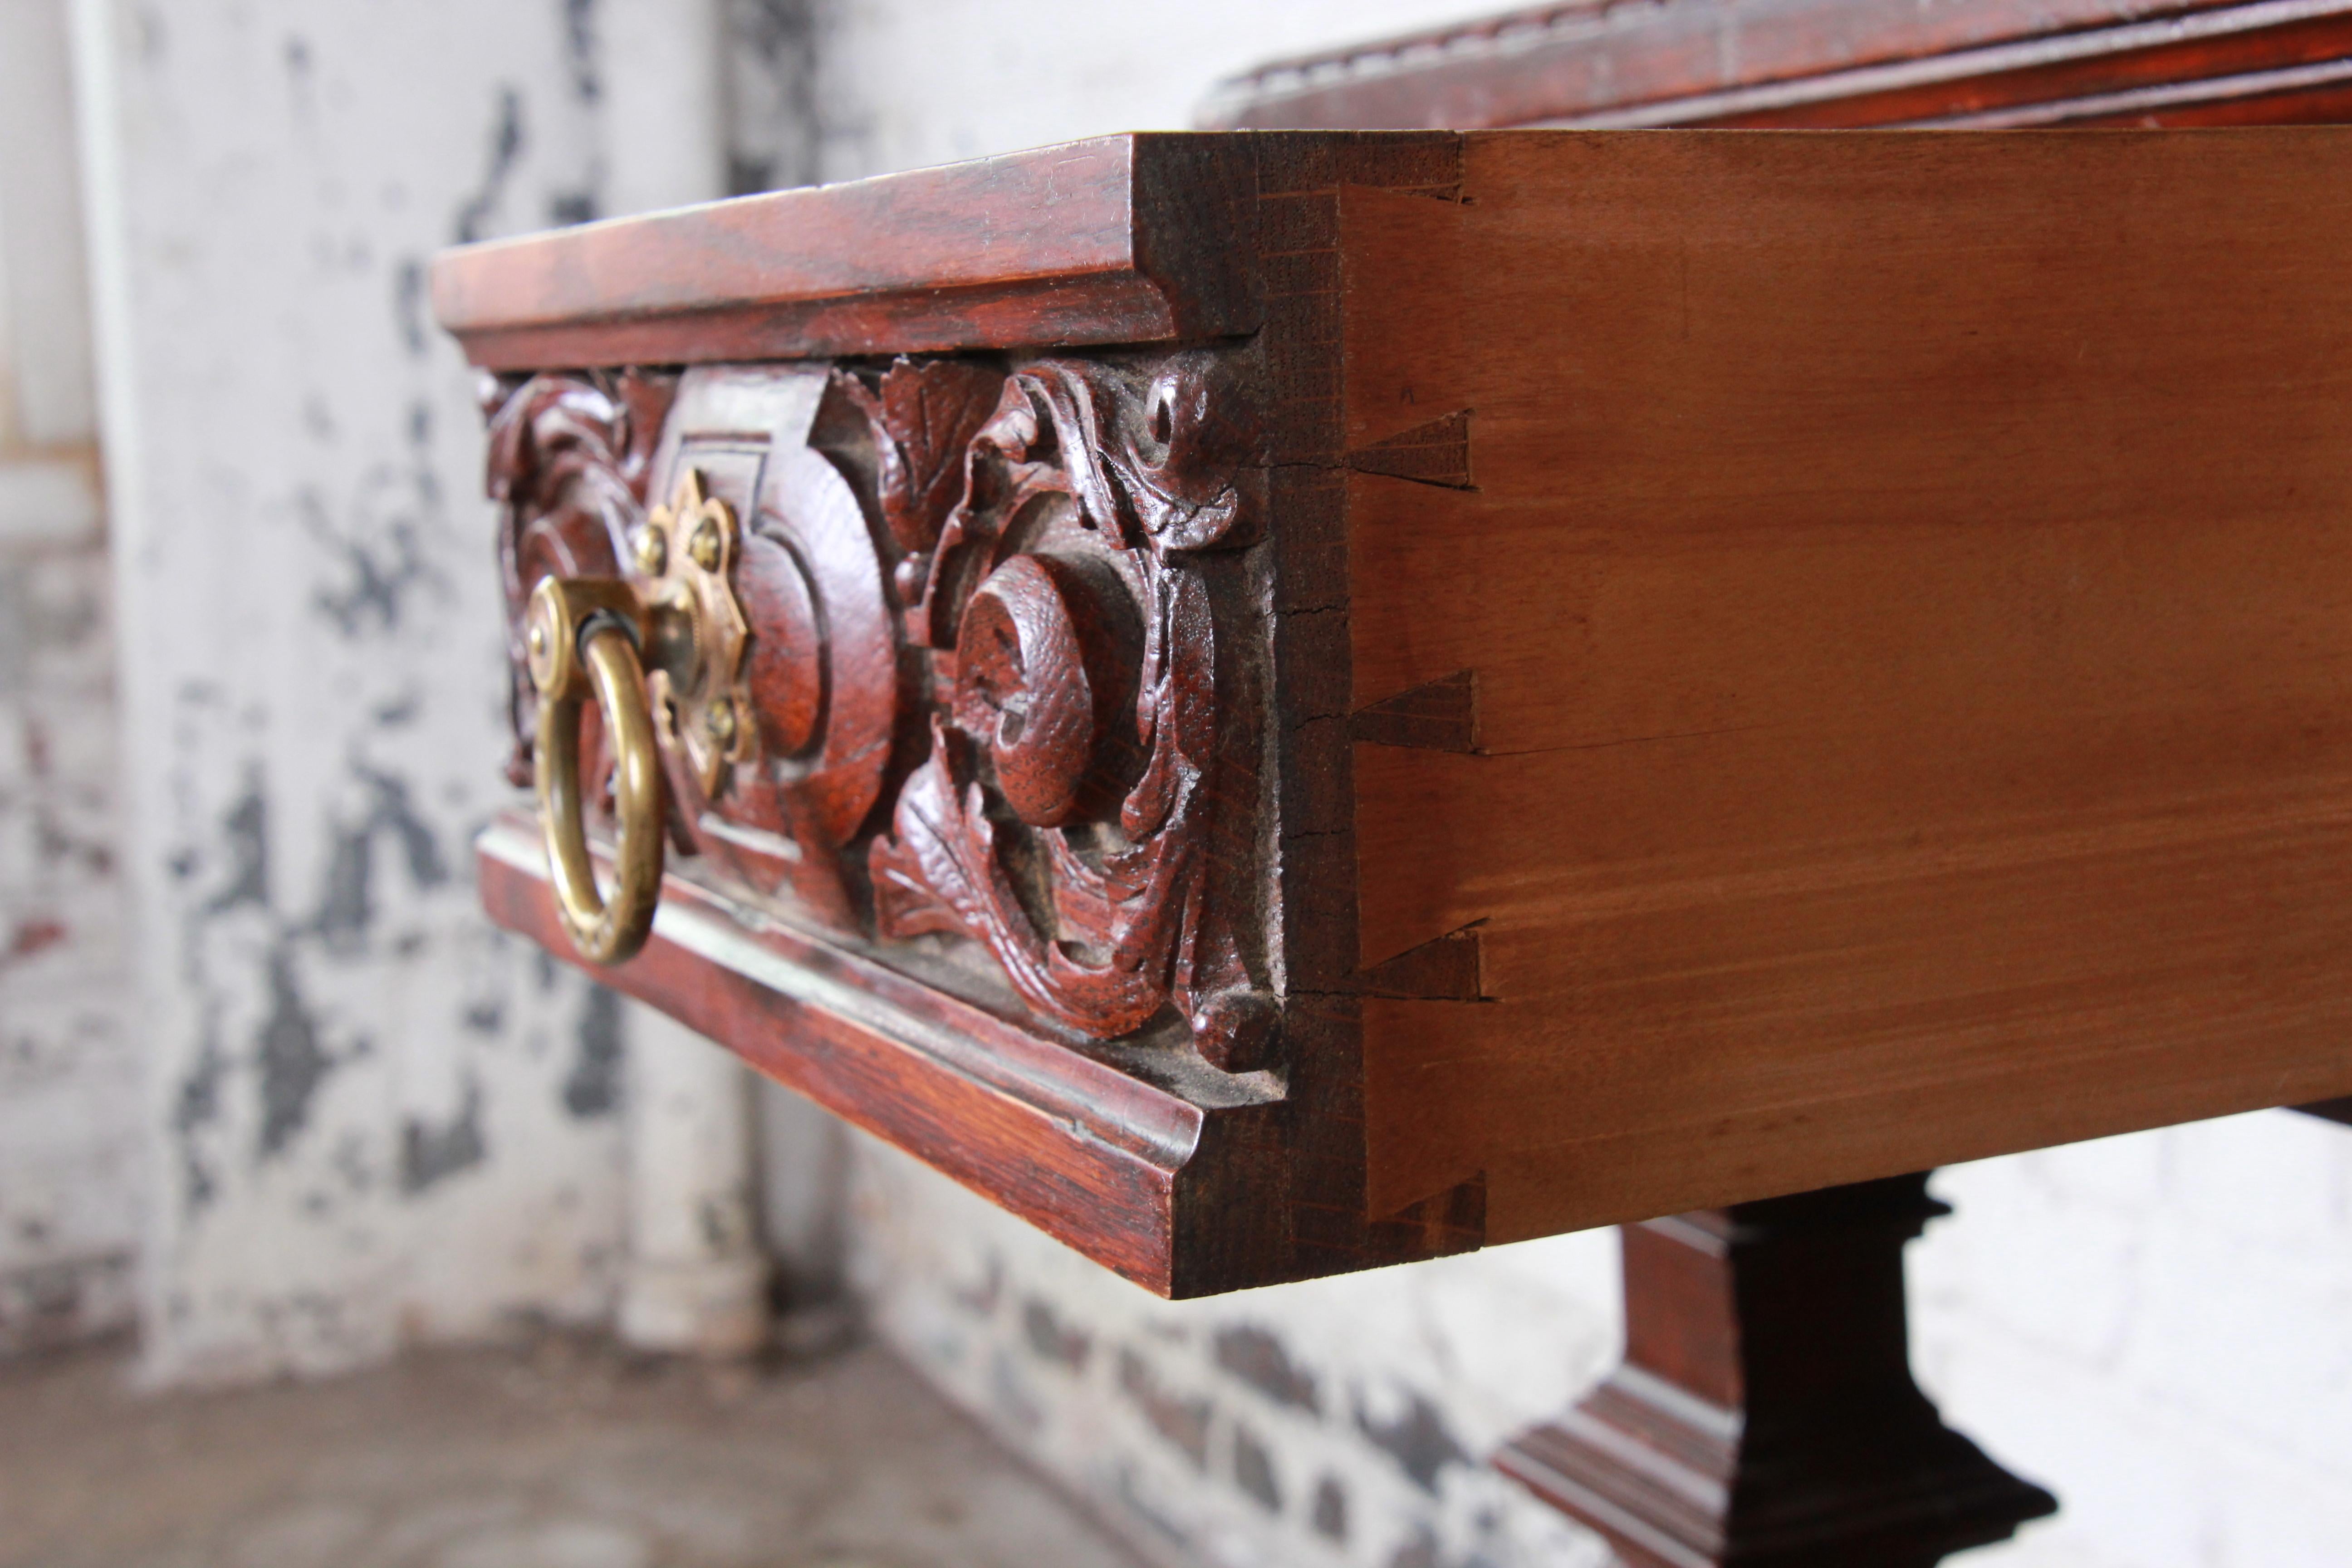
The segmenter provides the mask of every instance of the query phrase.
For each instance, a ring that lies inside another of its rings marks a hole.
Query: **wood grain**
[[[1479,752],[1355,746],[1360,963],[1373,965],[1480,921],[1486,1002],[1363,1001],[1374,1210],[1485,1173],[1493,1240],[1694,1207],[2352,1090],[2352,310],[2333,278],[2352,230],[2352,142],[2323,131],[2149,136],[1482,135],[1466,139],[1464,206],[1350,195],[1343,208],[1349,439],[1387,434],[1400,405],[1476,407],[1474,493],[1360,474],[1349,479],[1354,704],[1475,670]]]

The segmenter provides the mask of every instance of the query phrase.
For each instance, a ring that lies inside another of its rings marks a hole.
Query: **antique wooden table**
[[[1931,1165],[2352,1090],[2352,132],[2313,129],[1989,133],[1305,130],[1127,136],[463,248],[437,263],[435,304],[484,377],[512,639],[517,779],[540,794],[480,845],[490,912],[1150,1289],[1192,1296],[1677,1213],[1628,1234],[1629,1365],[1504,1462],[1644,1563],[1928,1563],[2053,1506],[1941,1426],[1905,1365],[1900,1247],[1933,1211],[1919,1173]],[[1639,114],[1570,96],[1523,118],[1916,120],[1968,109],[2050,121],[2168,39],[2088,47],[2150,11],[2270,13],[2221,42],[2336,48],[2334,6],[2074,6],[2072,53],[1916,69],[1987,40],[1909,37],[1912,75],[1762,100],[1703,81]],[[1236,86],[1217,111],[1234,124],[1413,116],[1410,69],[1364,73],[1370,107],[1301,68]],[[1462,120],[1437,49],[1421,118]],[[1605,45],[1569,30],[1553,77]],[[1667,43],[1696,6],[1644,11]]]

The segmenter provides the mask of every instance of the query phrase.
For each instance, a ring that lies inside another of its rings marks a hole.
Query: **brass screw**
[[[647,576],[659,576],[667,566],[667,541],[663,531],[656,525],[649,523],[639,531],[635,542],[635,552],[637,564],[642,574]]]
[[[721,531],[716,522],[706,518],[694,530],[689,542],[689,554],[696,564],[706,572],[715,572],[720,564],[722,550]]]
[[[530,655],[534,661],[544,657],[547,649],[547,632],[543,624],[535,622],[529,628],[527,640]]]
[[[731,750],[736,740],[738,724],[734,705],[730,700],[722,697],[714,700],[708,710],[707,726],[711,741],[722,752]]]

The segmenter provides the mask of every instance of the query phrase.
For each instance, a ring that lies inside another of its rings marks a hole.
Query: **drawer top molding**
[[[807,358],[842,354],[1195,340],[1247,333],[1259,324],[1247,254],[1220,216],[1256,195],[1255,136],[1169,133],[1118,135],[854,182],[782,191],[470,246],[439,256],[431,276],[435,313],[476,364],[494,370]]]

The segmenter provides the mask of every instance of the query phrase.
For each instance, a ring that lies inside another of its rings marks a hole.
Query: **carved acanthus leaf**
[[[918,363],[902,360],[892,365],[872,387],[855,376],[836,375],[835,382],[866,418],[874,434],[879,507],[898,548],[910,555],[926,556],[936,544],[946,516],[963,492],[967,455],[972,440],[995,410],[1004,379],[1002,373],[970,362],[949,360]]]

